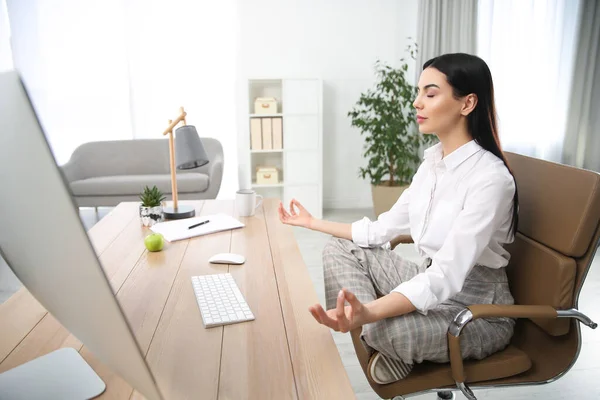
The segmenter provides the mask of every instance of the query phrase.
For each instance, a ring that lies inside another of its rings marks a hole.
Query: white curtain
[[[49,1],[41,0],[8,0],[8,8],[11,24],[15,67],[20,71],[57,160],[61,164],[67,161],[75,147],[85,142],[99,140],[124,139],[132,137],[129,107],[128,81],[123,34],[123,13],[118,12],[120,5],[119,0],[90,1],[62,0]]]
[[[7,9],[5,0],[0,0],[0,72],[10,70],[14,68],[10,40],[10,28]]]
[[[129,90],[133,137],[138,138],[159,138],[168,124],[168,120],[176,118],[180,105],[187,111],[187,123],[196,126],[200,137],[212,137],[218,139],[224,147],[224,175],[219,198],[233,198],[238,185],[238,166],[236,110],[237,22],[236,0],[208,1],[170,0],[126,0],[124,4],[127,67],[129,71]]]
[[[561,160],[573,74],[577,37],[577,25],[580,9],[580,0],[479,0],[478,11],[478,55],[488,63],[494,80],[496,102],[499,119],[500,136],[504,149],[553,161]]]
[[[214,1],[106,0],[83,1],[75,0],[8,0],[15,67],[21,72],[59,165],[66,162],[77,146],[88,141],[142,138],[161,138],[169,120],[176,118],[180,105],[188,112],[187,123],[195,125],[201,137],[215,137],[223,144],[226,159],[221,194],[235,193],[237,182],[237,139],[235,119],[235,105],[237,20],[235,0]]]
[[[419,4],[418,13],[417,44],[419,48],[417,58],[416,81],[418,81],[424,63],[433,57],[448,53],[462,52],[472,54],[476,52],[477,8],[477,0],[420,0]]]
[[[600,3],[596,0],[583,0],[581,19],[579,29],[579,39],[576,58],[576,63],[569,112],[569,119],[564,142],[563,163],[600,172],[600,112],[600,51]]]

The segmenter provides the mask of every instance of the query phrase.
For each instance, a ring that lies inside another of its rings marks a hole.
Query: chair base
[[[440,391],[442,392],[437,392],[437,395],[436,400],[454,400],[455,396],[453,392],[451,391]],[[392,399],[393,400],[405,400],[405,397],[401,396],[397,396]]]

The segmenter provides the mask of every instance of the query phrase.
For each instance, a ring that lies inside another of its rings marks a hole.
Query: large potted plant
[[[359,169],[359,177],[370,178],[375,216],[389,210],[408,186],[420,162],[419,150],[424,146],[435,142],[434,135],[423,135],[419,133],[416,123],[416,111],[412,104],[418,92],[417,88],[409,83],[406,76],[408,65],[406,59],[402,58],[399,68],[394,68],[379,60],[375,63],[376,81],[374,88],[362,93],[358,101],[348,115],[351,119],[351,125],[358,128],[365,137],[364,156],[367,160],[367,165]],[[407,50],[413,59],[417,50],[410,45]]]

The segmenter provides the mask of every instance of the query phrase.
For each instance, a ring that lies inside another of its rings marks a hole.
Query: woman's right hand
[[[296,200],[292,199],[290,203],[290,212],[286,211],[281,202],[280,202],[278,211],[280,220],[282,223],[291,225],[296,226],[300,226],[306,228],[310,228],[313,220],[313,216]],[[296,206],[297,212],[295,209]]]

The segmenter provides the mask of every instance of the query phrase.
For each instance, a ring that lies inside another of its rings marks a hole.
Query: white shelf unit
[[[282,153],[283,151],[283,149],[280,149],[276,150],[251,150],[251,153]]]
[[[281,113],[278,113],[274,114],[250,114],[251,119],[252,118],[269,117],[283,117],[283,114]]]
[[[287,209],[292,198],[296,199],[317,218],[322,218],[323,204],[323,169],[322,108],[322,81],[318,79],[284,79],[249,79],[247,88],[246,123],[243,140],[239,141],[241,147],[241,154],[247,155],[246,162],[251,168],[248,174],[251,178],[253,188],[264,197],[275,197],[281,199]],[[250,122],[251,118],[282,118],[283,136],[283,145],[281,150],[252,150],[250,146]],[[256,185],[256,171],[259,166],[277,167],[280,182],[270,185]],[[254,114],[254,102],[257,97],[274,97],[277,101],[277,112],[272,114]]]
[[[284,186],[284,184],[283,183],[271,184],[259,184],[253,183],[252,187],[255,189],[263,189],[276,188],[280,188]]]

